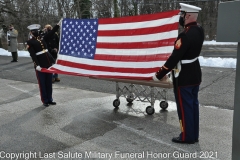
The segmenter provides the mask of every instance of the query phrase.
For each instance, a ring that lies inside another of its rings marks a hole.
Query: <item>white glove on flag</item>
[[[172,83],[172,80],[167,76],[169,75],[166,75],[160,80],[157,78],[155,74],[154,75],[152,78],[154,81],[160,81],[165,82]]]
[[[37,65],[36,70],[41,71],[42,68],[39,66],[38,67]]]
[[[63,18],[61,18],[59,22],[56,24],[59,25],[61,27],[62,22]]]
[[[154,74],[152,78],[154,81],[160,81],[156,76],[156,74]]]

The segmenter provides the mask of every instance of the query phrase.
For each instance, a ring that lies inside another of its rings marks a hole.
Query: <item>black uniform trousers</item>
[[[46,104],[53,101],[52,96],[52,73],[48,73],[42,72],[35,70],[36,72],[36,74],[38,81],[40,91],[41,101]]]
[[[179,136],[180,137],[182,141],[193,142],[198,140],[199,136],[199,103],[198,99],[199,85],[192,85],[194,86],[178,87],[177,90],[175,88],[174,92],[177,106],[178,118],[179,116],[180,126],[181,132]]]
[[[18,59],[18,53],[16,52],[11,52],[13,60],[13,61],[17,61]]]

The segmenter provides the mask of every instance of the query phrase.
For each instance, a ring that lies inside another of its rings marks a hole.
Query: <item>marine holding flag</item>
[[[185,143],[192,144],[198,142],[199,136],[199,105],[198,96],[199,86],[201,82],[202,76],[200,65],[198,59],[201,51],[204,38],[204,32],[201,26],[197,22],[198,13],[202,8],[182,3],[180,3],[181,9],[180,15],[179,24],[184,27],[184,31],[179,34],[175,42],[174,48],[172,53],[165,63],[153,77],[153,80],[157,81],[162,79],[168,72],[172,71],[173,76],[174,91],[181,131],[180,135],[172,139],[173,142],[178,143]]]
[[[53,102],[52,93],[52,73],[48,73],[42,72],[41,71],[42,68],[46,68],[46,69],[52,66],[55,62],[54,58],[51,55],[47,49],[47,45],[45,41],[45,39],[46,39],[51,36],[58,30],[62,20],[60,20],[58,24],[49,32],[41,39],[40,34],[40,29],[39,31],[40,25],[38,24],[34,24],[27,27],[30,31],[30,34],[32,38],[27,41],[27,48],[34,63],[35,71],[36,69],[36,74],[38,81],[40,92],[41,100],[44,106],[46,107],[50,105],[56,105],[56,102]]]

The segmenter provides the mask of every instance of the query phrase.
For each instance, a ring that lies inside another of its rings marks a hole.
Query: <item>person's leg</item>
[[[18,52],[16,50],[16,61],[18,61]]]
[[[17,52],[12,52],[12,57],[14,62],[17,62],[18,60],[18,56]]]
[[[14,57],[14,52],[11,52],[12,57],[12,61],[10,62],[15,62]]]
[[[48,102],[52,102],[53,101],[52,96],[52,80],[53,74],[51,73],[45,73],[46,75],[46,84],[47,96]]]
[[[180,95],[179,93],[180,99],[180,106],[182,109],[183,110],[182,115],[183,118],[182,121],[183,128],[182,139],[184,141],[194,142],[195,141],[194,130],[194,115],[193,100],[193,96],[192,91],[193,87],[181,87],[180,90]]]
[[[46,79],[45,81],[46,77],[46,73],[42,72],[36,70],[36,74],[38,81],[40,93],[40,95],[42,103],[47,104],[48,104],[47,90],[46,87]]]
[[[178,140],[180,144],[180,142],[186,140],[184,139],[185,137],[185,131],[183,127],[183,123],[185,122],[184,114],[184,110],[181,103],[180,88],[177,89],[174,89],[174,94],[177,108],[178,118],[179,118],[180,130],[181,131],[179,135],[179,137],[175,137],[171,140],[174,142],[178,142]]]
[[[179,87],[178,89],[174,91],[177,107],[178,115],[180,124],[181,132],[179,136],[180,137],[173,138],[173,140],[171,141],[179,143],[184,142],[194,143],[195,142],[194,131],[194,123],[193,106],[193,102],[192,87]]]
[[[51,105],[56,105],[56,102],[53,102],[52,93],[53,92],[52,85],[52,73],[47,73],[46,83],[47,85],[46,89],[47,87],[48,100],[48,104]]]
[[[55,74],[53,72],[52,77],[52,83],[56,82],[55,81]]]
[[[198,85],[194,87],[193,90],[193,101],[194,117],[194,129],[195,141],[197,142],[199,138],[199,103],[198,99],[199,85]]]
[[[14,52],[11,52],[12,57],[12,61],[10,62],[14,62]]]
[[[183,120],[182,119],[182,115],[181,110],[179,104],[178,93],[177,89],[174,89],[175,103],[176,101],[177,110],[179,121]],[[180,125],[181,125],[181,124],[180,123]]]
[[[55,82],[60,82],[60,78],[59,80],[58,75],[59,74],[55,73]]]

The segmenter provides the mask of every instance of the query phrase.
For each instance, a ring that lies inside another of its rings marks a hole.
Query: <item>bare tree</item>
[[[119,17],[120,16],[119,12],[120,12],[118,7],[119,5],[117,0],[114,0],[114,17]]]
[[[94,1],[93,5],[94,3],[94,8],[95,12],[93,13],[95,13],[95,17],[100,18],[112,17],[112,6],[113,8],[112,3],[113,5],[112,0],[92,0],[93,3]]]

